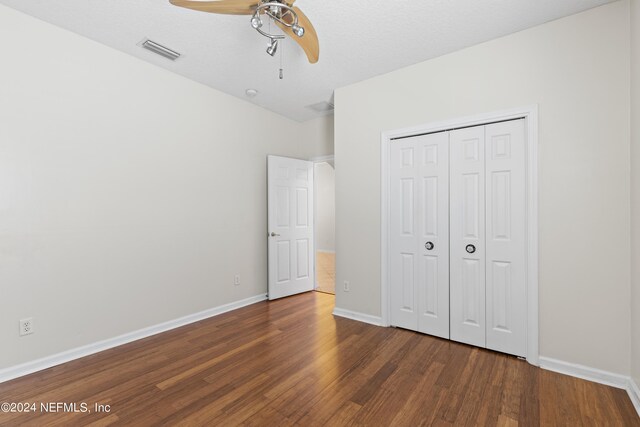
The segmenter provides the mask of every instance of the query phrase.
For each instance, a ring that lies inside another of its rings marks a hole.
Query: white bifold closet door
[[[525,123],[524,119],[493,124],[485,126],[486,226],[486,336],[487,348],[520,356],[526,356],[527,338],[526,255],[526,220]]]
[[[486,348],[485,297],[485,158],[485,127],[473,127],[451,132],[450,139],[451,158],[450,162],[451,232],[451,254],[450,271],[451,339],[457,341]]]
[[[526,290],[525,135],[524,120],[514,120],[489,125],[473,127],[394,141],[391,145],[390,168],[390,264],[391,324],[397,326],[511,354],[526,356]]]
[[[393,283],[391,289],[391,321],[393,325],[449,339],[449,245],[448,162],[448,136],[445,132],[396,141],[391,146],[390,164],[391,180],[390,203],[390,231],[390,270]]]

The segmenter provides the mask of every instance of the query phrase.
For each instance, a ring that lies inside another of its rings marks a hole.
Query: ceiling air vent
[[[170,49],[157,43],[147,39],[140,45],[144,48],[168,59],[174,61],[179,58],[181,54]]]
[[[319,113],[325,113],[332,112],[334,109],[334,105],[328,102],[322,102],[318,103],[306,106],[309,109]]]

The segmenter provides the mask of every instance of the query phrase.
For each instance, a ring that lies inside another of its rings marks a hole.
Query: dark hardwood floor
[[[566,426],[599,425],[640,426],[640,421],[625,391],[538,369],[516,358],[399,329],[382,328],[331,316],[335,297],[320,293],[309,293],[273,302],[257,304],[9,382],[0,384],[0,402],[36,402],[39,410],[34,413],[0,413],[0,425],[68,426],[83,425],[186,425],[318,426],[327,425],[417,426],[422,425],[523,425]],[[39,404],[56,403],[86,403],[92,413],[41,413]],[[95,413],[95,403],[110,406],[110,412]]]

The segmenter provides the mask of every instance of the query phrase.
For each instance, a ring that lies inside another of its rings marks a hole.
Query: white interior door
[[[398,140],[392,144],[390,169],[391,185],[391,236],[390,243],[392,288],[391,295],[391,321],[393,325],[449,339],[449,256],[448,163],[448,137],[446,132]]]
[[[452,340],[486,348],[485,293],[485,127],[479,126],[450,132],[450,246],[450,332]]]
[[[268,295],[271,300],[299,293],[313,290],[314,284],[313,223],[313,162],[277,156],[268,156]]]
[[[486,341],[487,348],[520,356],[526,356],[526,321],[527,317],[525,264],[526,260],[525,219],[526,206],[525,193],[525,136],[524,119],[487,125],[485,129],[486,145],[486,280],[486,314],[487,318]]]

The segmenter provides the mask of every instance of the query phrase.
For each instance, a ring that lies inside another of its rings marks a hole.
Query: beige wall
[[[629,127],[629,3],[621,1],[553,22],[343,88],[336,91],[335,135],[336,173],[336,220],[337,284],[349,279],[351,291],[346,293],[337,285],[337,308],[380,316],[380,132],[459,117],[535,104],[539,104],[540,271],[540,354],[544,356],[625,374],[630,370],[629,244],[630,216]]]
[[[299,157],[303,159],[310,159],[317,157],[332,155],[334,154],[334,116],[330,115],[300,123],[299,134],[295,137],[299,142]]]
[[[0,49],[5,56],[0,71],[0,369],[266,292],[266,154],[295,156],[317,149],[305,144],[302,125],[7,8],[0,5]],[[34,316],[36,334],[18,338],[18,319]],[[235,273],[241,275],[241,286],[233,286]],[[311,144],[327,145],[316,134]]]
[[[640,0],[631,0],[631,58],[632,62],[631,71],[632,100],[631,125],[632,138],[631,147],[632,193],[631,197],[632,205],[632,251],[631,256],[632,278],[632,368],[632,373],[637,385],[640,386]]]

